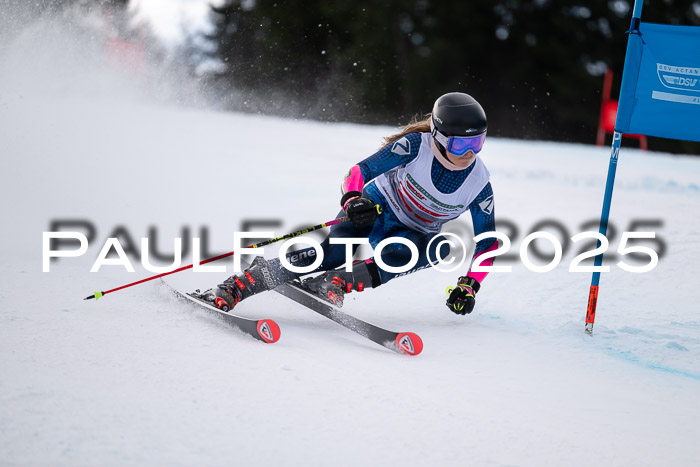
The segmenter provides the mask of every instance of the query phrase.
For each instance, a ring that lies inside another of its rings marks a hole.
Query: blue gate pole
[[[607,232],[608,222],[618,158],[622,139],[622,133],[615,131],[613,137],[612,150],[609,165],[599,231],[604,237]],[[595,271],[592,276],[587,309],[585,330],[588,334],[592,334],[595,317],[600,277],[600,271]],[[602,265],[603,261],[603,254],[601,253],[595,257],[594,266],[597,267]],[[599,240],[597,247],[601,245]]]
[[[602,235],[606,236],[615,177],[622,138],[622,134],[616,129],[613,136],[612,149],[609,165],[599,231]],[[593,272],[589,294],[587,310],[585,322],[585,330],[589,335],[592,334],[595,319],[598,296],[600,276],[600,271]],[[635,0],[631,25],[628,34],[638,33],[643,3],[643,0]],[[603,260],[603,254],[601,253],[595,257],[594,266],[602,266]],[[620,101],[618,107],[618,114],[621,106],[626,104]],[[628,54],[630,48],[628,39]],[[601,247],[599,241],[597,247]],[[623,83],[625,78],[623,73]],[[627,65],[627,56],[625,62]]]

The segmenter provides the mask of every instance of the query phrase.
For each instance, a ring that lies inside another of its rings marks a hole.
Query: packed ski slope
[[[115,265],[88,272],[107,238],[120,229],[136,242],[148,235],[162,253],[172,254],[173,237],[208,236],[210,253],[228,252],[244,220],[280,220],[272,229],[277,235],[333,218],[338,210],[339,181],[350,166],[372,153],[394,128],[298,121],[170,107],[148,101],[148,90],[107,87],[115,92],[67,92],[19,79],[0,97],[1,185],[4,216],[0,274],[0,465],[15,465],[319,465],[699,465],[700,456],[700,320],[696,267],[700,260],[700,159],[622,149],[611,218],[618,232],[610,247],[616,251],[620,234],[634,220],[651,220],[666,249],[656,269],[644,274],[626,273],[610,261],[611,272],[603,275],[595,334],[587,337],[582,330],[591,274],[567,272],[580,246],[570,247],[559,266],[547,274],[531,272],[518,260],[500,262],[514,267],[511,273],[490,273],[477,297],[477,309],[465,318],[451,314],[444,305],[444,291],[459,275],[427,270],[349,297],[343,310],[380,326],[420,334],[426,347],[419,357],[400,356],[374,344],[276,294],[258,295],[240,305],[239,314],[276,319],[283,331],[279,343],[266,345],[240,334],[215,317],[175,299],[163,286],[153,281],[88,302],[82,297],[151,275],[133,258],[135,274]],[[599,216],[609,151],[589,146],[490,139],[481,154],[492,174],[497,216],[510,222],[511,253],[518,252],[522,240],[541,220],[556,219],[571,236],[587,229],[583,224]],[[55,220],[85,220],[96,228],[86,256],[53,261],[50,273],[42,273],[42,235]],[[186,272],[169,278],[171,284],[185,288],[213,286],[228,274]],[[468,238],[469,219],[450,227]]]

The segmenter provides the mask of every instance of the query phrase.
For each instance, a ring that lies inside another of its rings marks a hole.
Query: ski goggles
[[[487,132],[471,137],[465,137],[453,136],[449,137],[439,132],[431,119],[431,133],[434,139],[444,147],[446,151],[456,156],[462,156],[470,150],[476,154],[480,152],[483,146]]]

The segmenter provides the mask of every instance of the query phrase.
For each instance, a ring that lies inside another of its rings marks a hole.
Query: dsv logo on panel
[[[657,72],[659,79],[664,86],[668,88],[689,91],[700,92],[700,87],[699,83],[700,79],[700,68],[682,67],[668,65],[657,63]]]

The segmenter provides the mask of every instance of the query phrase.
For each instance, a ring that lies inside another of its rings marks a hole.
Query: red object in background
[[[144,70],[145,56],[145,51],[143,46],[137,43],[117,38],[111,38],[107,40],[107,53],[110,64],[118,68],[125,69],[137,74],[141,74]]]
[[[596,144],[602,147],[605,143],[605,138],[606,134],[613,134],[614,130],[618,106],[618,101],[610,99],[613,75],[612,71],[608,69],[605,74],[602,97],[601,108],[597,133],[597,139]],[[647,139],[645,135],[629,134],[625,134],[626,137],[638,139],[642,150],[647,150]]]

